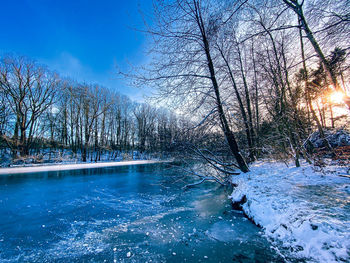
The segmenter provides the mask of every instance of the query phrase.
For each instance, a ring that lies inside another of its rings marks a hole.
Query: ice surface
[[[240,201],[246,195],[247,201],[242,207],[244,211],[254,222],[262,227],[266,235],[275,243],[285,248],[298,257],[317,262],[350,262],[350,204],[349,187],[350,179],[338,176],[339,173],[344,173],[345,167],[329,167],[322,172],[316,170],[310,165],[304,164],[302,168],[288,167],[284,163],[268,162],[258,162],[251,166],[251,172],[233,177],[232,181],[238,185],[230,197],[234,201]]]

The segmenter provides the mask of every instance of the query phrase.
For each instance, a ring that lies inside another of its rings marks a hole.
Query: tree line
[[[194,132],[190,128],[190,122],[165,109],[153,107],[146,103],[137,103],[113,90],[97,84],[86,84],[62,78],[44,66],[28,58],[14,55],[7,55],[1,58],[0,67],[0,131],[2,155],[10,151],[13,159],[29,156],[41,156],[57,150],[70,150],[74,156],[83,161],[100,161],[104,154],[108,153],[110,159],[115,159],[124,152],[136,151],[140,154],[147,152],[168,153],[176,151],[175,145],[181,141],[189,141],[195,137]],[[183,127],[189,127],[185,132]]]
[[[127,74],[137,85],[148,85],[158,90],[158,96],[172,106],[191,116],[197,116],[197,125],[213,132],[219,132],[224,140],[218,141],[216,149],[225,148],[236,163],[228,162],[217,152],[193,145],[194,151],[202,157],[217,170],[229,173],[232,166],[244,172],[249,171],[248,163],[262,157],[270,156],[281,159],[294,159],[296,166],[300,166],[300,158],[305,158],[308,162],[312,162],[312,154],[305,145],[310,135],[315,131],[319,133],[327,150],[332,151],[324,132],[326,128],[348,127],[350,102],[349,97],[349,66],[350,6],[348,1],[300,0],[238,0],[234,1],[218,0],[171,0],[167,1],[155,1],[152,18],[145,32],[153,41],[149,51],[153,58],[149,64]]]

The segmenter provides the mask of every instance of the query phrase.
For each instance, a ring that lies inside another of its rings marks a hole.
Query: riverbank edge
[[[172,160],[139,160],[135,161],[131,161],[111,162],[89,163],[65,164],[67,163],[61,164],[46,165],[30,166],[13,167],[5,168],[0,168],[0,175],[9,175],[27,173],[41,172],[62,171],[72,170],[87,169],[97,168],[114,167],[120,166],[139,165],[148,164],[165,163],[169,163],[174,161]]]
[[[292,166],[286,167],[280,162],[256,161],[251,167],[251,172],[243,175],[232,177],[231,184],[233,188],[232,194],[228,197],[231,201],[232,210],[240,211],[250,221],[262,230],[267,238],[274,244],[282,244],[282,248],[288,248],[292,254],[285,254],[277,249],[278,253],[288,261],[301,260],[306,260],[306,262],[348,262],[349,256],[347,247],[344,252],[339,244],[334,245],[332,238],[332,229],[328,231],[322,226],[327,222],[318,221],[315,215],[306,213],[304,217],[298,215],[298,211],[302,211],[306,208],[299,205],[297,210],[290,210],[289,213],[287,208],[291,208],[298,202],[294,198],[286,207],[275,205],[280,203],[281,196],[278,194],[273,195],[265,193],[273,193],[275,189],[284,188],[282,186],[284,181],[291,186],[296,187],[322,185],[329,185],[343,183],[347,183],[344,175],[346,167],[334,165],[330,165],[323,169],[318,170],[312,165],[310,165],[305,162],[302,167],[297,168]],[[346,237],[342,239],[342,233],[335,235],[337,243],[344,244],[343,240],[348,240]],[[277,174],[279,181],[267,182],[265,176],[271,177],[276,179]],[[262,188],[258,188],[253,185],[257,179],[262,184]],[[335,247],[329,246],[331,249],[323,248],[329,243]],[[294,221],[294,211],[298,220]],[[288,196],[289,191],[282,191]],[[268,217],[275,219],[269,222]],[[283,219],[284,214],[289,214]],[[291,239],[288,240],[288,232]],[[319,209],[316,211],[323,211]]]

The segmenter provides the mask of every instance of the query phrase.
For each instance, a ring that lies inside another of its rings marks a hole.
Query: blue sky
[[[140,8],[147,13],[151,12],[151,0],[128,0],[124,1],[112,0],[13,0],[1,0],[0,31],[0,54],[12,52],[27,56],[47,65],[51,69],[56,71],[64,76],[68,76],[79,81],[85,81],[89,83],[98,83],[116,90],[134,99],[141,100],[142,91],[127,87],[122,81],[116,78],[116,64],[125,70],[129,61],[134,64],[142,63],[145,59],[143,52],[145,48],[145,36],[132,28],[142,28],[143,22],[138,10]]]

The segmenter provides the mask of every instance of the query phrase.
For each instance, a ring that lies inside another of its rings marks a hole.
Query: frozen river
[[[204,184],[199,187],[185,191],[181,189],[185,182],[178,180],[180,172],[164,164],[149,164],[147,165],[37,173],[0,176],[0,262],[218,262],[284,262],[262,234],[261,230],[250,222],[240,213],[232,210],[228,196],[230,192],[213,184]]]

